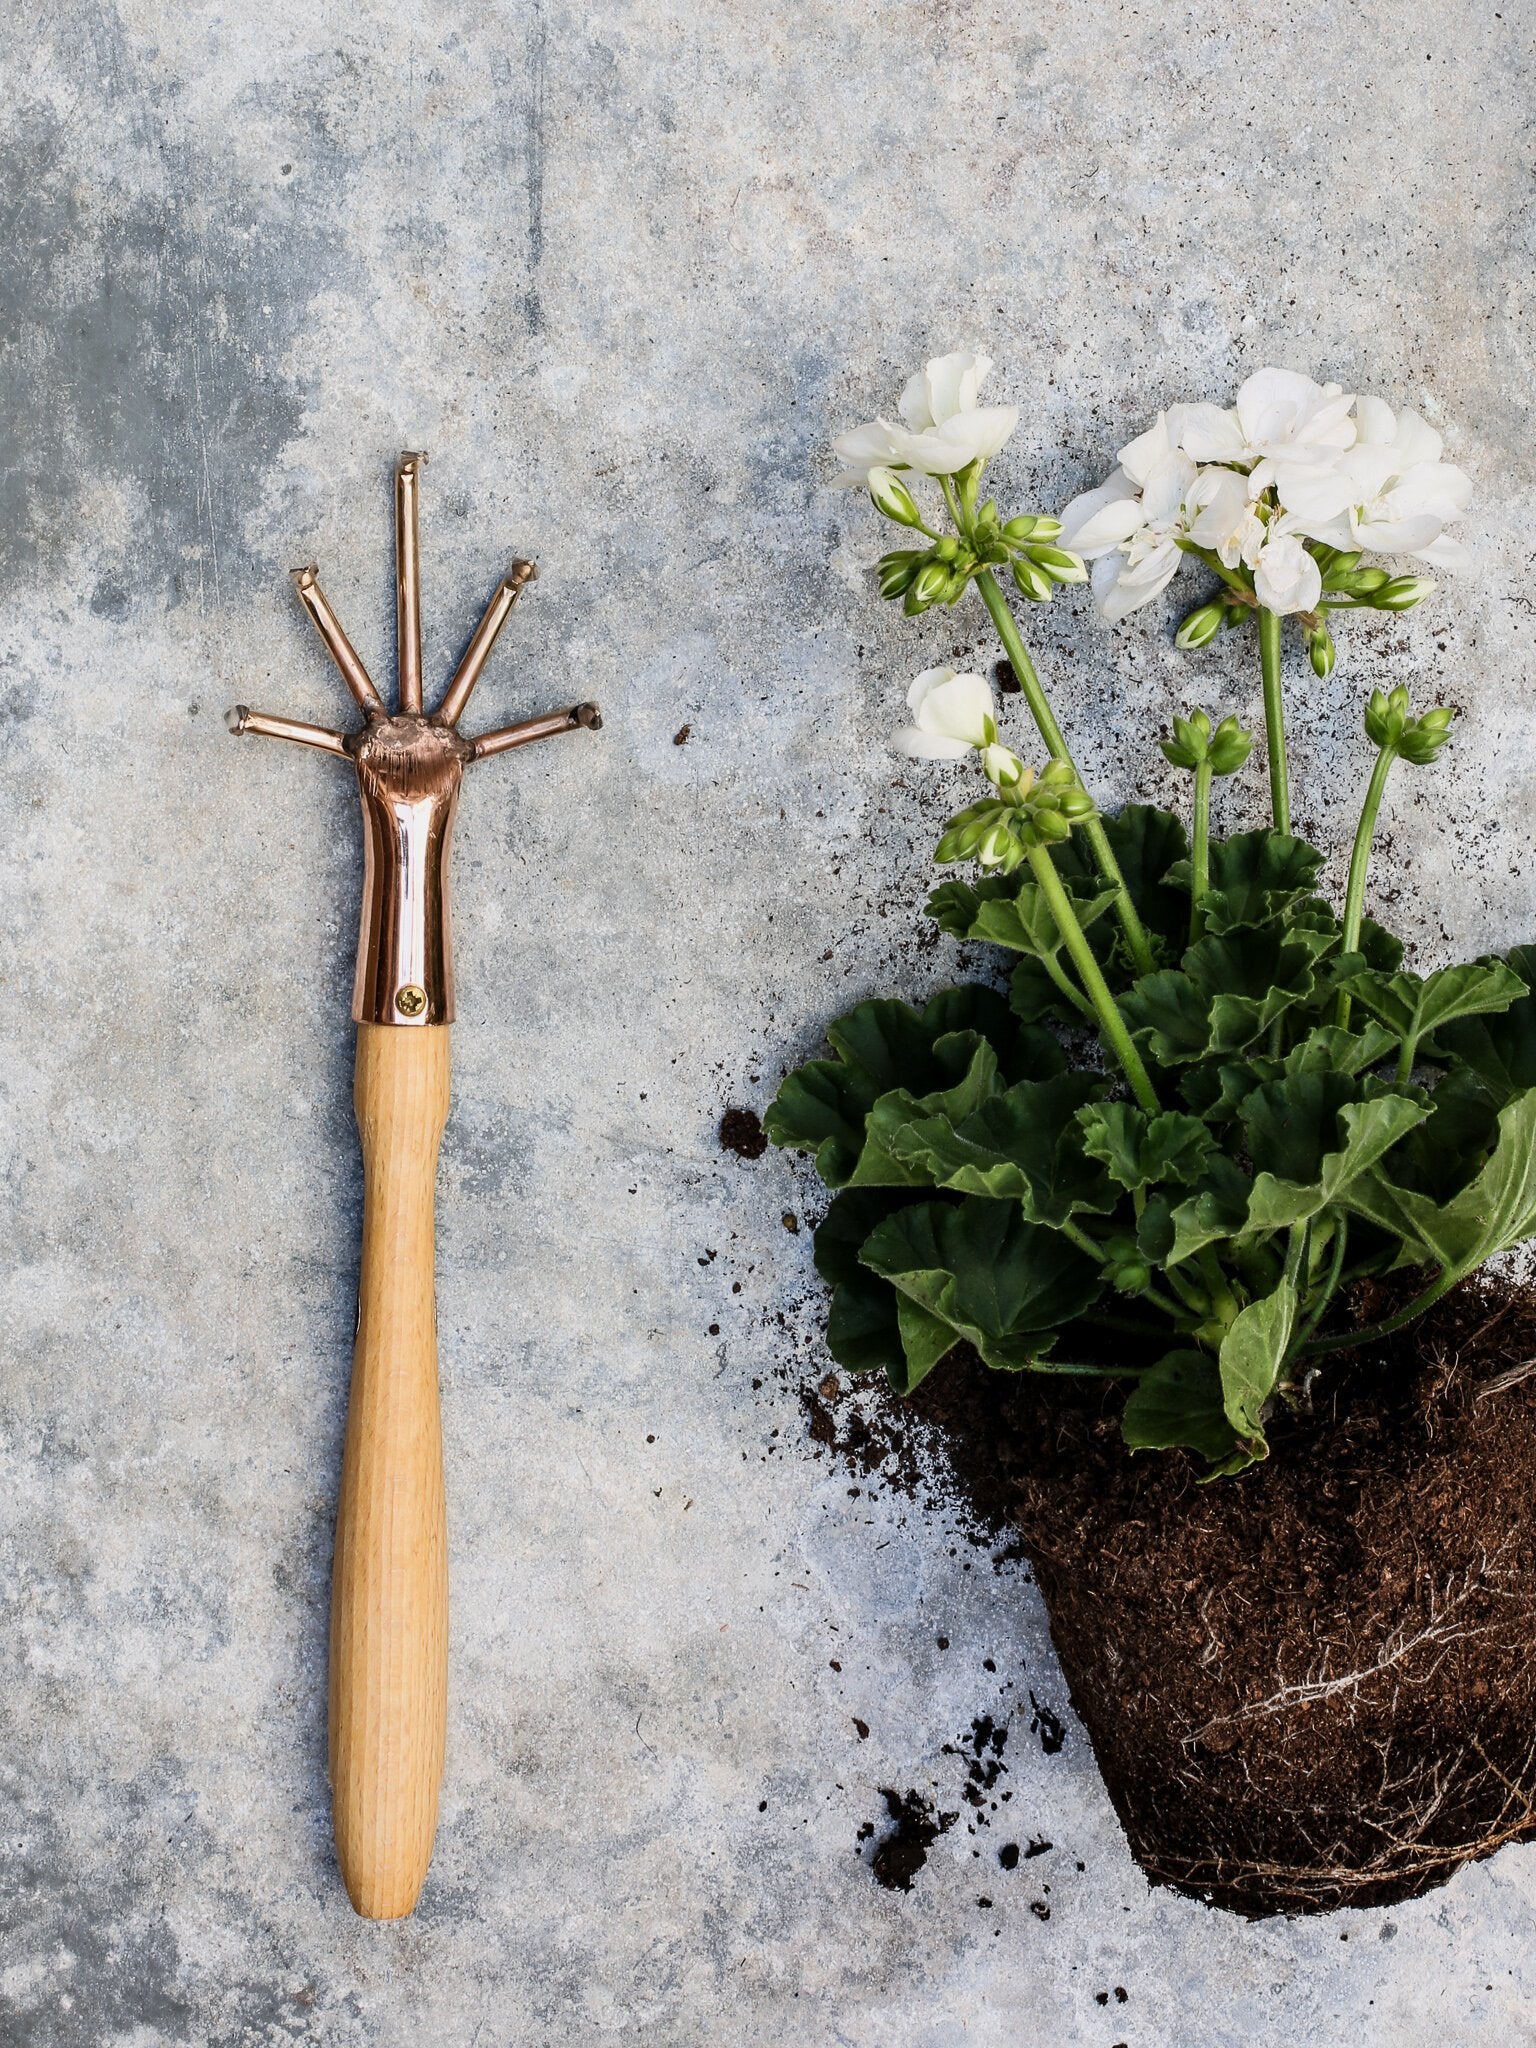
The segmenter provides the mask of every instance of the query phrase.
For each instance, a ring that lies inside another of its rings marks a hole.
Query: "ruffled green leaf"
[[[1087,1155],[1076,1112],[1104,1088],[1103,1078],[1078,1072],[1037,1083],[1024,1082],[983,1102],[973,1114],[956,1123],[940,1115],[910,1122],[890,1139],[893,1150],[906,1169],[929,1177],[931,1184],[971,1195],[1018,1202],[1030,1223],[1058,1226],[1080,1212],[1112,1213],[1120,1197],[1101,1166]]]
[[[1536,1087],[1509,1098],[1498,1114],[1498,1139],[1485,1165],[1472,1181],[1445,1202],[1395,1184],[1381,1171],[1361,1177],[1343,1196],[1345,1206],[1402,1240],[1403,1249],[1397,1265],[1435,1264],[1451,1285],[1493,1256],[1536,1232]]]
[[[1025,1221],[1016,1203],[973,1198],[957,1205],[930,1203],[903,1208],[876,1228],[860,1252],[863,1263],[921,1309],[973,1345],[987,1363],[1007,1371],[1026,1368],[1047,1349],[1055,1331],[1087,1310],[1101,1290],[1097,1265],[1058,1234]]]
[[[1201,906],[1206,932],[1219,935],[1240,927],[1260,924],[1280,917],[1304,899],[1312,898],[1323,855],[1304,841],[1276,832],[1258,829],[1213,842],[1210,848],[1210,884]],[[1192,886],[1192,869],[1184,862],[1167,877],[1187,890]]]
[[[1170,1267],[1190,1258],[1208,1245],[1239,1236],[1246,1222],[1253,1182],[1238,1164],[1223,1153],[1212,1158],[1200,1189],[1173,1208],[1168,1222],[1172,1230],[1160,1262]]]
[[[1336,978],[1336,985],[1402,1040],[1411,1054],[1423,1038],[1463,1019],[1506,1012],[1519,999],[1530,994],[1529,984],[1503,961],[1495,960],[1443,968],[1424,978],[1403,970],[1390,975],[1368,970]]]
[[[985,941],[1044,959],[1055,959],[1065,941],[1037,883],[1030,879],[1008,878],[1000,883],[989,877],[980,884],[948,881],[933,892],[925,908],[946,932],[959,939]],[[1088,897],[1073,895],[1073,905],[1081,924],[1086,930],[1115,903],[1115,891],[1101,890]]]
[[[1236,1434],[1226,1414],[1222,1382],[1216,1361],[1194,1349],[1169,1352],[1140,1377],[1127,1399],[1122,1417],[1122,1435],[1131,1449],[1189,1448],[1214,1464],[1224,1466],[1238,1448]]]
[[[866,1118],[880,1096],[901,1088],[918,1097],[953,1086],[966,1075],[981,1037],[991,1044],[1006,1079],[1015,1079],[1020,1071],[1059,1071],[1065,1061],[1052,1035],[1038,1027],[1020,1028],[997,990],[971,984],[938,993],[921,1013],[904,1003],[880,998],[863,1003],[829,1027],[827,1035],[838,1057],[808,1062],[788,1075],[764,1118],[764,1129],[774,1144],[814,1154],[821,1179],[834,1190],[853,1180],[865,1142]]]
[[[881,1191],[845,1191],[836,1197],[815,1233],[814,1252],[817,1271],[833,1291],[827,1330],[829,1348],[837,1362],[855,1374],[882,1369],[894,1374],[903,1367],[904,1355],[898,1316],[898,1298],[895,1289],[859,1262],[859,1251],[874,1229],[904,1204],[902,1196]]]
[[[1077,1110],[1077,1119],[1084,1132],[1084,1150],[1090,1158],[1102,1161],[1112,1179],[1130,1193],[1158,1184],[1191,1185],[1200,1179],[1216,1144],[1209,1129],[1195,1117],[1171,1111],[1152,1117],[1135,1104],[1095,1102]]]
[[[853,1187],[935,1186],[935,1182],[915,1158],[908,1163],[899,1152],[896,1141],[907,1125],[918,1119],[937,1118],[948,1123],[966,1118],[1000,1087],[996,1054],[990,1042],[969,1031],[936,1040],[934,1048],[935,1058],[945,1063],[959,1052],[954,1040],[971,1049],[970,1065],[954,1086],[915,1097],[908,1089],[895,1089],[880,1097],[867,1115],[864,1147],[849,1185]]]
[[[1430,1057],[1459,1062],[1478,1076],[1500,1107],[1524,1089],[1536,1086],[1536,993],[1516,998],[1501,1015],[1460,1019],[1436,1028],[1432,1042],[1425,1049]],[[1536,945],[1513,949],[1506,957],[1508,967],[1532,990],[1536,990]]]
[[[1425,1106],[1405,1095],[1392,1093],[1328,1110],[1326,1082],[1346,1078],[1307,1073],[1256,1091],[1244,1108],[1256,1165],[1261,1151],[1252,1135],[1256,1125],[1273,1127],[1277,1119],[1287,1123],[1281,1145],[1266,1144],[1265,1152],[1303,1163],[1307,1178],[1281,1177],[1265,1169],[1256,1174],[1245,1226],[1245,1234],[1286,1229],[1343,1203],[1354,1183],[1377,1166],[1388,1151],[1430,1114]],[[1329,1142],[1335,1148],[1318,1154],[1313,1164],[1314,1145]]]

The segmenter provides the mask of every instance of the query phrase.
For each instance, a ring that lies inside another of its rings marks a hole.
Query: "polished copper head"
[[[400,458],[395,481],[398,645],[398,711],[391,716],[323,592],[313,566],[293,572],[300,600],[365,717],[362,730],[346,733],[236,707],[226,716],[230,731],[277,738],[351,759],[356,771],[364,824],[364,877],[360,934],[352,1013],[359,1023],[423,1026],[450,1022],[454,1012],[448,851],[463,771],[471,762],[563,732],[602,726],[598,708],[589,702],[465,740],[456,727],[514,602],[536,574],[533,563],[518,559],[495,592],[436,711],[423,712],[417,490],[424,454],[407,453]]]

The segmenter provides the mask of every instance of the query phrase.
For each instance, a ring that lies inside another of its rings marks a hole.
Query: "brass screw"
[[[402,1016],[412,1018],[419,1016],[426,1009],[428,1000],[425,990],[418,984],[408,984],[398,990],[395,997],[395,1006]]]

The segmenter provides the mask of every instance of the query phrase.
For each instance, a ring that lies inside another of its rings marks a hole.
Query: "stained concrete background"
[[[1024,421],[996,474],[1011,507],[1060,503],[1170,396],[1219,396],[1268,359],[1422,404],[1478,481],[1473,570],[1405,624],[1350,630],[1330,684],[1295,677],[1299,818],[1337,853],[1364,758],[1357,711],[1371,681],[1428,677],[1469,712],[1447,772],[1394,790],[1383,889],[1431,957],[1531,935],[1532,132],[1530,7],[1049,4],[398,5],[236,0],[218,9],[65,1],[15,12],[5,107],[3,796],[3,1296],[0,2037],[11,2048],[175,2043],[975,2045],[1502,2044],[1536,2040],[1536,1849],[1512,1850],[1405,1909],[1254,1928],[1147,1887],[1126,1856],[1020,1566],[993,1571],[953,1518],[813,1457],[796,1389],[821,1366],[803,1172],[723,1155],[714,1128],[726,1102],[758,1104],[842,1005],[953,972],[916,914],[943,778],[895,774],[884,744],[909,674],[953,648],[988,659],[979,609],[905,623],[873,599],[874,515],[825,489],[827,436],[883,406],[926,352],[985,345]],[[324,721],[343,700],[287,589],[286,568],[314,556],[369,662],[391,664],[388,473],[397,448],[424,445],[428,662],[443,675],[512,550],[543,566],[481,689],[485,723],[595,694],[608,728],[475,772],[460,816],[457,1096],[442,1172],[440,1301],[453,1546],[452,1708],[444,1825],[420,1913],[392,1930],[352,1918],[331,1861],[323,1771],[325,1591],[359,1228],[346,1009],[358,863],[353,793],[332,762],[228,740],[219,714],[235,698]],[[1030,621],[1064,718],[1109,797],[1173,786],[1146,734],[1185,693],[1254,709],[1251,650],[1176,657],[1162,605],[1107,636],[1071,595]],[[942,1837],[909,1895],[881,1890],[864,1862],[885,1785],[961,1808],[958,1743],[980,1713],[1009,1716],[1007,1805]],[[1005,1873],[998,1845],[1052,1842]]]

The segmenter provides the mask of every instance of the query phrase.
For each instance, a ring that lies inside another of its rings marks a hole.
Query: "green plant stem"
[[[1101,1247],[1079,1226],[1073,1223],[1070,1218],[1065,1220],[1058,1226],[1062,1233],[1072,1243],[1099,1264],[1104,1264],[1106,1255]]]
[[[1442,1298],[1463,1275],[1447,1269],[1442,1271],[1439,1277],[1397,1313],[1379,1323],[1358,1331],[1342,1333],[1331,1337],[1312,1338],[1305,1348],[1313,1354],[1358,1347],[1390,1335],[1402,1329]]]
[[[1064,736],[1053,714],[1006,598],[991,571],[983,568],[974,578],[1037,727],[1052,757],[1065,761],[1077,772]],[[1154,964],[1150,944],[1100,818],[1094,816],[1079,828],[1087,834],[1098,870],[1116,892],[1116,907],[1138,975],[1151,972]]]
[[[1348,1239],[1348,1216],[1338,1219],[1329,1269],[1320,1296],[1288,1350],[1287,1359],[1293,1357],[1306,1348],[1321,1322],[1337,1291],[1341,1277]]]
[[[1209,852],[1210,798],[1213,770],[1207,758],[1199,762],[1195,771],[1193,809],[1191,914],[1190,919],[1190,944],[1198,943],[1203,931],[1202,901],[1209,889]]]
[[[1350,953],[1358,949],[1363,917],[1365,889],[1375,828],[1389,773],[1397,753],[1392,746],[1384,746],[1379,752],[1370,777],[1352,850],[1348,876],[1341,952]],[[1335,1023],[1342,1028],[1348,1025],[1351,1009],[1351,998],[1341,991],[1336,1002]]]
[[[1260,606],[1258,623],[1273,824],[1275,831],[1289,835],[1291,829],[1281,673],[1282,657],[1282,623],[1280,615]]]
[[[1073,984],[1055,957],[1042,954],[1037,956],[1052,981],[1082,1016],[1090,1022],[1095,1021],[1096,1014],[1092,1004]]]
[[[1027,860],[1095,1011],[1102,1036],[1120,1064],[1141,1107],[1154,1116],[1160,1109],[1159,1101],[1125,1021],[1112,996],[1046,845],[1036,845],[1028,850]]]

